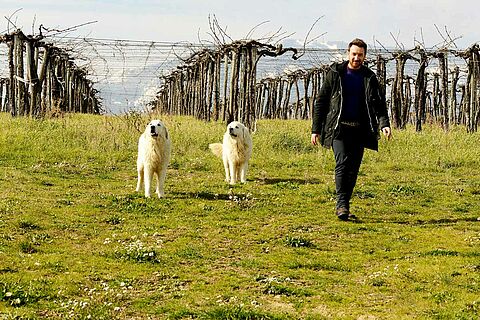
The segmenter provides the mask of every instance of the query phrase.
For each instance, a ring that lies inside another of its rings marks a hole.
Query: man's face
[[[349,63],[348,65],[350,69],[359,69],[363,63],[365,59],[365,52],[364,48],[356,46],[357,45],[352,45],[348,51]]]

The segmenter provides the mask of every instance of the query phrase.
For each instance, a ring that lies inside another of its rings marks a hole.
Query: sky
[[[67,35],[73,36],[108,39],[160,41],[161,42],[190,42],[195,43],[212,41],[209,18],[215,16],[221,28],[234,40],[245,39],[248,34],[250,39],[266,39],[275,34],[277,40],[286,36],[303,41],[315,38],[323,42],[340,41],[348,42],[354,38],[361,38],[370,44],[392,47],[399,46],[407,49],[412,48],[420,41],[427,49],[442,44],[445,38],[453,38],[458,48],[467,48],[480,40],[480,29],[478,23],[480,8],[480,1],[476,0],[361,0],[244,0],[240,1],[206,0],[197,1],[189,0],[106,0],[102,1],[84,0],[1,0],[0,34],[11,32],[13,27],[6,17],[26,34],[37,34],[40,23],[47,28],[63,30],[85,24]]]

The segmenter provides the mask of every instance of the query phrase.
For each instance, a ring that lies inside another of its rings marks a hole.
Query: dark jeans
[[[359,170],[362,160],[364,152],[364,147],[362,130],[358,128],[353,128],[342,126],[340,132],[333,141],[333,149],[336,163],[335,170],[335,179],[337,200],[336,204],[336,208],[344,207],[349,210],[350,206],[350,201],[356,182]]]

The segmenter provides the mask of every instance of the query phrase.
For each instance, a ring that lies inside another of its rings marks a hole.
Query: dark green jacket
[[[342,110],[342,102],[343,98],[342,85],[342,78],[346,72],[348,61],[340,63],[333,63],[327,72],[323,82],[319,95],[314,104],[313,113],[312,133],[320,134],[320,143],[325,147],[330,148],[339,127],[340,118]],[[381,90],[375,73],[366,66],[360,67],[364,75],[365,93],[365,104],[367,109],[368,119],[368,128],[365,136],[364,147],[378,151],[379,128],[390,127],[384,92]]]

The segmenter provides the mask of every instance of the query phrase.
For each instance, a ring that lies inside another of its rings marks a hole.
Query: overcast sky
[[[106,0],[102,1],[84,0],[1,0],[0,33],[5,33],[9,26],[5,17],[12,17],[12,21],[27,34],[32,34],[32,25],[35,24],[34,33],[38,31],[40,23],[49,28],[63,29],[93,21],[98,22],[79,28],[72,36],[115,39],[178,42],[183,41],[196,42],[200,39],[210,41],[208,15],[215,15],[221,27],[235,40],[244,38],[252,28],[261,24],[249,38],[259,39],[274,33],[279,29],[286,34],[295,33],[292,37],[303,41],[309,30],[318,18],[322,17],[311,31],[310,38],[326,33],[319,40],[326,41],[349,41],[357,36],[370,43],[379,42],[388,46],[395,45],[394,37],[406,48],[413,48],[415,39],[424,41],[425,47],[431,47],[444,41],[437,28],[445,38],[448,34],[453,38],[462,37],[455,42],[459,48],[465,48],[480,40],[479,20],[480,16],[480,0],[362,0],[243,0],[239,1],[207,0],[194,1],[190,0]]]

